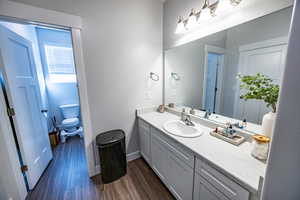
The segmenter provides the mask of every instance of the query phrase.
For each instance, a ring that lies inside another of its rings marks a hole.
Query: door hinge
[[[7,111],[9,117],[15,116],[15,112],[14,108],[8,108]]]
[[[24,173],[27,171],[28,171],[28,166],[27,165],[23,165],[22,167],[21,165],[21,172]]]

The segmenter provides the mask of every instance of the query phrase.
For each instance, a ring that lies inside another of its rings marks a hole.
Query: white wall
[[[266,173],[265,181],[263,189],[263,200],[281,200],[283,199],[296,200],[300,199],[300,192],[299,188],[300,184],[300,178],[299,174],[300,164],[300,147],[299,143],[300,137],[300,125],[299,121],[300,105],[299,107],[300,97],[299,90],[300,58],[299,54],[300,50],[300,2],[297,0],[293,16],[292,24],[287,55],[287,59],[283,78],[279,101],[277,116],[271,147]]]
[[[292,5],[293,0],[263,0],[265,1],[257,0],[243,0],[239,7],[232,11],[232,12],[222,16],[222,15],[215,17],[204,24],[198,27],[194,30],[187,32],[183,34],[175,34],[176,27],[179,15],[187,18],[189,13],[192,8],[199,9],[201,8],[201,0],[167,0],[164,6],[164,49],[168,49],[172,47],[181,45],[198,39],[212,34],[213,33],[224,30],[242,23],[247,22],[275,11]]]
[[[104,131],[111,129],[120,128],[125,130],[127,138],[127,152],[130,153],[139,150],[137,130],[135,119],[135,108],[153,105],[157,105],[162,103],[162,4],[161,0],[130,0],[126,1],[120,0],[92,0],[88,2],[79,0],[56,0],[52,1],[44,0],[16,0],[19,2],[27,3],[32,5],[74,14],[82,17],[83,28],[82,33],[83,52],[84,56],[90,109],[94,136]],[[149,81],[149,74],[152,70],[160,75],[160,82]]]

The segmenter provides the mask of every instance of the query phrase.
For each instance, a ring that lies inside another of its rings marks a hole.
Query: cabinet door
[[[220,192],[209,183],[206,180],[196,173],[195,172],[194,187],[194,196],[193,200],[230,200]]]
[[[170,153],[168,157],[168,166],[167,177],[170,188],[171,191],[178,200],[192,200],[193,198],[193,178],[194,172],[193,174],[193,169],[177,157],[171,153]]]
[[[167,158],[168,160],[168,152],[164,143],[162,140],[154,135],[151,138],[151,149],[152,149],[151,153],[152,163],[152,167],[155,172],[165,184],[167,184],[166,173],[167,175],[168,167],[169,169]]]
[[[219,191],[230,199],[233,200],[248,200],[249,198],[249,191],[248,191],[235,182],[230,179],[222,173],[206,163],[197,158],[196,161],[196,170],[202,178]]]
[[[150,164],[151,162],[151,158],[150,139],[151,139],[150,126],[146,123],[140,120],[139,121],[139,130],[140,146],[141,154],[146,161]]]

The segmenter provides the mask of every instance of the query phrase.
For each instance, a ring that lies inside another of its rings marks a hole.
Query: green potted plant
[[[268,113],[263,116],[262,124],[262,128],[263,134],[271,138],[273,130],[273,125],[275,121],[276,115],[278,96],[279,98],[279,86],[278,84],[274,84],[272,79],[265,75],[259,73],[253,76],[249,75],[238,75],[238,78],[241,82],[240,87],[242,89],[242,93],[243,93],[240,97],[240,98],[245,100],[246,101],[250,99],[252,99],[261,100],[265,102],[267,107],[271,108],[272,111]]]

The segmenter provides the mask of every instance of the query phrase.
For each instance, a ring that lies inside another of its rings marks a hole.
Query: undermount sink
[[[169,133],[177,136],[189,138],[201,136],[203,132],[195,123],[195,126],[187,126],[183,121],[177,120],[172,120],[164,123],[163,128]]]

